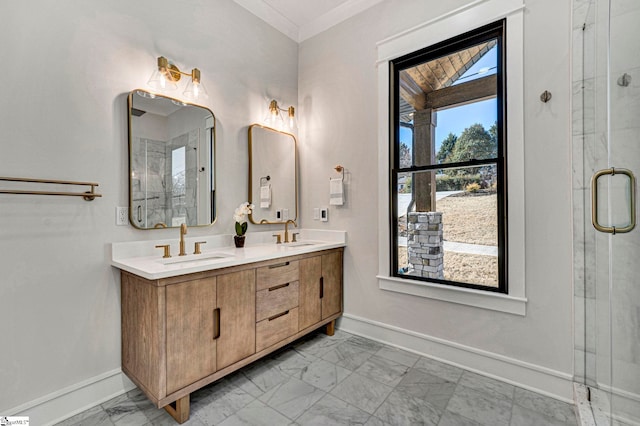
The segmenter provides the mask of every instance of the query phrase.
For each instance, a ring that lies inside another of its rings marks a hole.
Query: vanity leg
[[[185,422],[189,419],[190,411],[190,395],[186,395],[186,396],[175,401],[175,403],[172,403],[164,407],[164,408],[177,422],[181,424]]]
[[[333,336],[335,332],[335,320],[333,320],[326,325],[326,335],[331,336]]]

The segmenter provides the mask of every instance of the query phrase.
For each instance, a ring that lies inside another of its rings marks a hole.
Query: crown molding
[[[262,0],[233,0],[238,4],[250,12],[288,37],[297,42],[299,37],[299,29],[298,25],[289,20],[278,11]]]
[[[299,29],[299,37],[298,42],[301,42],[314,36],[319,34],[336,25],[382,2],[384,0],[349,0],[341,5],[316,18],[312,21],[303,25]]]
[[[293,22],[263,0],[233,0],[238,4],[276,29],[285,35],[298,43],[310,38],[350,18],[383,1],[384,0],[349,0],[337,7],[319,16],[310,22],[299,24]]]

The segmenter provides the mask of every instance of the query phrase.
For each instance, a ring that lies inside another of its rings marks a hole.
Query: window
[[[505,19],[390,61],[390,154],[390,187],[391,200],[390,234],[391,275],[395,277],[503,293],[507,293],[506,151],[505,74]]]

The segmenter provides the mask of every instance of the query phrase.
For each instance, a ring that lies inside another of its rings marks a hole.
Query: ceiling
[[[237,3],[278,30],[297,42],[301,42],[320,33],[337,24],[381,2],[383,0],[233,0]]]
[[[400,105],[399,103],[401,121],[406,122],[411,121],[411,114],[415,111],[428,107],[427,100],[430,93],[449,87],[461,77],[492,48],[497,44],[495,39],[427,62],[422,63],[401,71],[399,75]]]

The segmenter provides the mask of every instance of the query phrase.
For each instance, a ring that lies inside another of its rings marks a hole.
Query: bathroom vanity
[[[153,247],[154,242],[121,243],[113,244],[112,264],[121,269],[122,334],[122,371],[160,408],[164,407],[180,424],[188,420],[190,393],[237,370],[324,325],[328,334],[333,334],[335,321],[342,313],[342,290],[344,233],[333,232],[331,240],[303,240],[297,244],[250,243],[242,250],[221,243],[224,237],[216,237],[208,245],[217,247],[198,255],[188,255],[183,259],[163,259],[161,254],[138,256],[145,251],[141,247]]]

